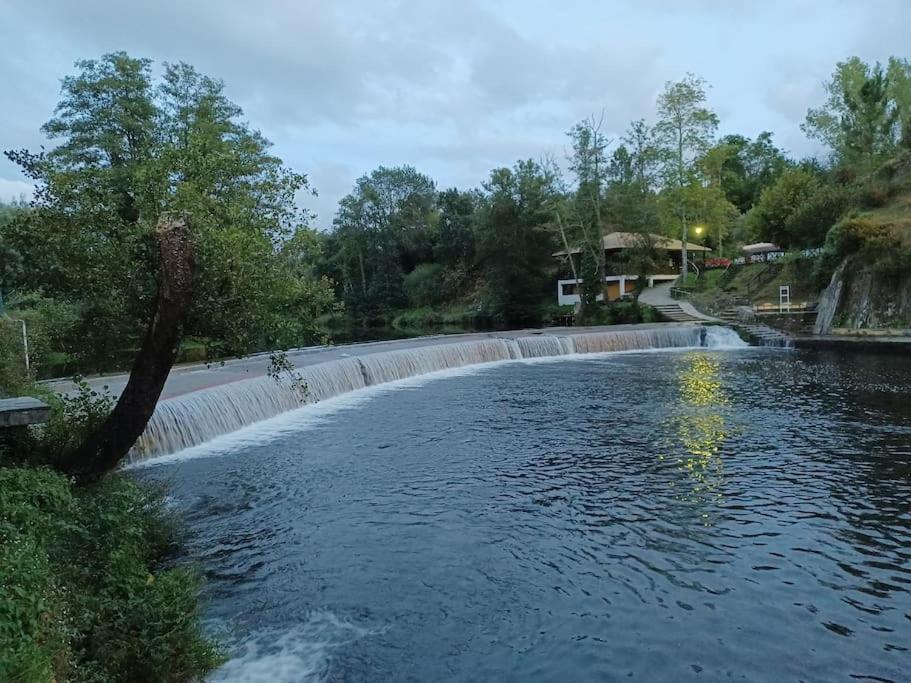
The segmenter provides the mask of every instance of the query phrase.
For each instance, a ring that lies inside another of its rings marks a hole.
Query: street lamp
[[[694,226],[694,231],[697,237],[700,237],[703,233],[705,229],[706,228],[702,225],[696,225],[698,226]]]

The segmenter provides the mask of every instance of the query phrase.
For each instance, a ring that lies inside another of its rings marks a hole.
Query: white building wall
[[[564,294],[564,286],[577,285],[577,289],[583,283],[582,279],[566,279],[557,281],[557,297],[558,305],[575,305],[581,301],[580,294]],[[604,283],[613,282],[619,282],[621,291],[625,291],[625,282],[628,280],[637,280],[639,276],[633,275],[620,275],[618,276],[608,276],[604,278]],[[648,276],[648,287],[654,286],[656,282],[664,282],[676,280],[677,276],[671,274],[665,275],[652,275]],[[603,301],[603,294],[599,294],[596,300]]]

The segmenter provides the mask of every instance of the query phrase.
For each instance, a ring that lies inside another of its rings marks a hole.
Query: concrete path
[[[639,301],[655,308],[665,315],[673,319],[685,320],[687,315],[690,319],[709,322],[721,322],[716,318],[703,314],[688,302],[672,298],[670,292],[674,282],[669,282],[645,289],[639,296]],[[684,315],[673,315],[677,311]]]
[[[620,325],[593,327],[556,327],[497,332],[439,335],[396,340],[359,343],[335,346],[316,346],[287,351],[287,357],[299,368],[349,356],[359,356],[387,351],[494,338],[506,338],[544,334],[566,336],[596,332],[662,328],[675,323],[650,323],[635,325]],[[165,399],[191,392],[267,374],[270,363],[270,353],[263,353],[209,364],[201,363],[176,366],[172,369],[161,397]],[[116,398],[127,383],[128,373],[87,378],[89,385],[96,390],[107,390]],[[70,393],[76,388],[69,379],[57,379],[43,382],[58,393]]]

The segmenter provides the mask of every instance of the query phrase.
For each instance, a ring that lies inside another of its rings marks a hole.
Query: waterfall
[[[673,327],[668,326],[654,329],[620,331],[616,332],[602,332],[574,335],[570,338],[576,353],[598,353],[624,351],[638,349],[647,349],[702,346],[701,341],[702,328],[697,326]]]
[[[553,356],[565,355],[572,352],[567,350],[563,343],[563,337],[542,334],[533,336],[523,337],[516,339],[520,352],[520,358],[535,358]]]
[[[711,326],[703,328],[705,332],[703,343],[702,345],[709,348],[723,349],[728,348],[741,348],[749,346],[733,329],[719,326]]]
[[[498,337],[365,354],[301,367],[296,372],[306,387],[306,392],[290,382],[261,376],[188,393],[159,402],[145,431],[131,451],[129,463],[178,451],[300,407],[370,386],[448,369],[494,362],[565,355],[679,347],[698,347],[725,348],[747,346],[731,329],[721,327],[666,326],[641,330],[623,330],[561,335],[540,334],[517,337]]]

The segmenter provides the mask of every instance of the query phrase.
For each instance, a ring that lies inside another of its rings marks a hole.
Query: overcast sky
[[[653,117],[655,99],[665,83],[692,71],[710,82],[709,102],[721,118],[721,133],[755,134],[771,129],[779,144],[799,156],[815,151],[798,128],[806,109],[822,101],[822,85],[836,62],[852,55],[883,62],[890,55],[911,56],[911,0],[403,0],[155,0],[0,0],[0,149],[37,147],[44,142],[38,127],[48,119],[58,99],[60,77],[72,71],[73,61],[119,50],[158,61],[185,61],[226,82],[228,95],[244,108],[247,119],[275,143],[276,151],[293,169],[307,173],[320,196],[307,202],[323,227],[330,225],[337,201],[359,176],[380,165],[412,164],[435,179],[439,186],[476,187],[494,167],[545,154],[565,157],[566,131],[575,121],[602,110],[609,135],[620,135],[632,119]],[[0,160],[0,199],[8,199],[30,189],[17,168]]]

